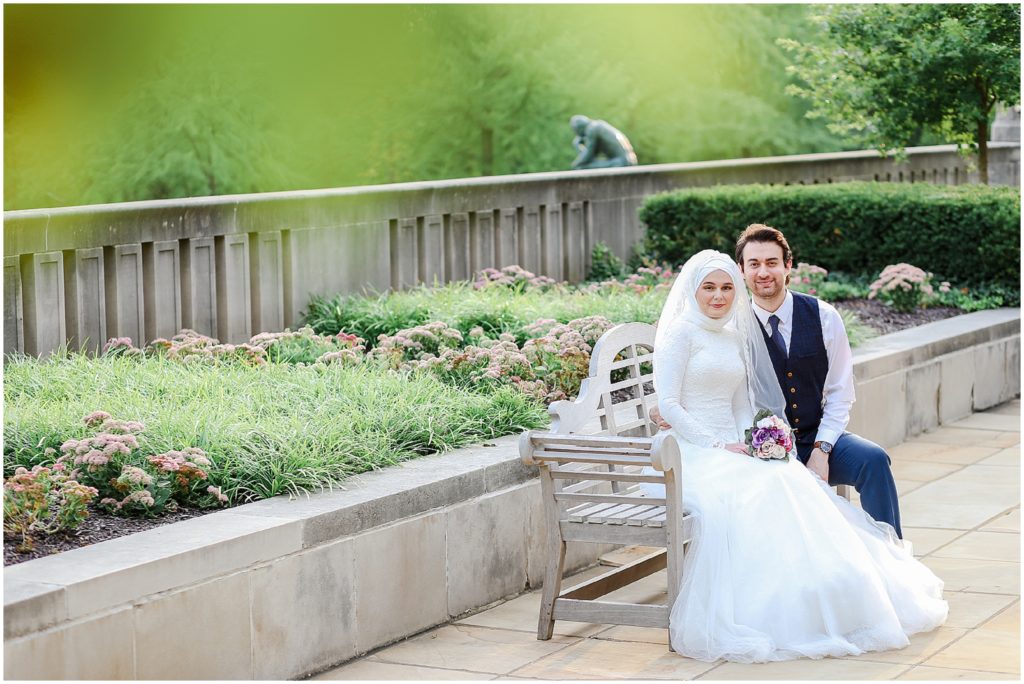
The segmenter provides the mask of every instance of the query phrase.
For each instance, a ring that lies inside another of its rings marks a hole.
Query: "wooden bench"
[[[519,449],[524,462],[539,466],[548,538],[547,557],[538,627],[538,639],[551,639],[555,619],[668,628],[669,611],[678,592],[685,544],[689,541],[692,518],[680,510],[679,448],[672,434],[658,431],[648,418],[649,409],[658,403],[652,387],[654,326],[635,323],[620,325],[605,333],[593,348],[589,377],[583,381],[577,400],[555,402],[549,408],[553,421],[550,432],[530,431],[522,435]],[[561,592],[561,584],[568,541],[608,544],[645,545],[663,549]],[[667,567],[668,588],[666,604],[652,605],[597,600],[602,596]],[[640,484],[663,484],[666,494],[662,499],[642,496]],[[640,473],[644,466],[654,467],[656,474]]]
[[[521,460],[539,468],[548,539],[546,564],[538,626],[538,640],[551,639],[555,620],[668,628],[669,615],[680,585],[685,547],[692,535],[693,517],[681,509],[682,489],[680,450],[674,437],[651,422],[648,411],[658,403],[653,387],[653,346],[656,328],[645,323],[620,324],[603,335],[593,349],[589,372],[575,400],[554,402],[548,409],[553,418],[550,431],[528,431],[520,439]],[[566,542],[652,546],[662,549],[561,592]],[[665,604],[641,604],[597,600],[605,595],[667,567],[667,599]],[[642,484],[663,484],[664,498],[646,497],[641,491]],[[640,472],[646,465],[654,469],[654,474]],[[850,497],[843,487],[839,494]]]

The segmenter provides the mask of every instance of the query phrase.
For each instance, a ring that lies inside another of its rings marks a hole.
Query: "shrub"
[[[869,292],[867,287],[848,282],[827,280],[818,285],[816,296],[826,301],[831,302],[865,298]]]
[[[134,346],[130,337],[119,337],[117,338],[110,338],[101,349],[101,353],[105,355],[116,356],[141,356],[144,351]]]
[[[1009,287],[1018,287],[1020,274],[1020,190],[1015,188],[976,185],[950,186],[919,183],[911,184],[855,182],[812,186],[743,185],[681,190],[648,198],[639,215],[646,226],[645,247],[657,258],[678,265],[700,249],[715,248],[732,255],[736,238],[749,223],[762,222],[785,232],[796,258],[836,270],[853,273],[876,273],[889,264],[910,261],[925,264],[943,279],[958,282],[990,282]]]
[[[204,452],[196,447],[144,457],[145,450],[138,439],[144,428],[141,422],[116,420],[104,411],[94,411],[82,419],[86,426],[99,430],[97,434],[80,439],[68,439],[61,446],[61,456],[57,458],[55,468],[70,469],[69,477],[93,488],[100,497],[99,505],[113,513],[151,517],[180,504],[207,507],[228,503],[226,497],[210,496],[205,469],[212,464]]]
[[[792,271],[789,289],[814,296],[829,302],[833,302],[867,297],[869,293],[869,287],[861,276],[854,278],[838,273],[832,273],[818,266],[801,261]]]
[[[949,290],[945,292],[940,291],[936,298],[940,304],[955,307],[967,312],[1003,307],[1020,307],[1020,287],[1011,287],[995,284],[981,284],[972,286],[951,286]]]
[[[589,373],[591,346],[580,332],[567,325],[555,325],[545,335],[527,341],[521,350],[532,366],[535,374],[543,380],[548,389],[547,399],[551,401],[577,394],[582,381]]]
[[[931,283],[932,275],[908,263],[901,263],[886,266],[875,281],[870,285],[869,299],[877,299],[891,306],[898,311],[910,312],[926,304],[933,299],[935,291]],[[949,282],[943,282],[940,289],[946,293],[949,289]]]
[[[625,263],[602,241],[596,244],[592,250],[590,269],[588,275],[588,280],[598,281],[622,278],[626,273]]]
[[[650,262],[637,268],[635,272],[622,279],[610,279],[582,286],[580,291],[589,294],[606,294],[627,292],[637,294],[645,294],[655,290],[670,289],[677,275],[669,266]]]
[[[319,361],[328,362],[359,363],[365,350],[365,341],[357,336],[343,332],[327,336],[318,335],[311,327],[307,325],[294,332],[288,330],[278,333],[260,333],[252,337],[249,344],[265,351],[267,361],[279,363],[302,363],[309,364]]]
[[[522,292],[532,289],[546,290],[557,285],[556,281],[546,276],[534,274],[517,265],[510,265],[500,269],[488,268],[476,273],[473,285],[475,289],[498,286],[507,288],[517,292]]]
[[[445,323],[436,321],[409,329],[399,330],[394,336],[380,335],[377,345],[371,353],[371,357],[384,360],[393,368],[398,368],[405,362],[437,356],[443,349],[457,349],[462,346],[463,336],[458,330],[450,328]]]
[[[789,289],[802,293],[812,295],[818,295],[824,282],[828,276],[828,271],[818,266],[804,262],[800,262],[791,272],[791,281],[789,285]]]
[[[191,363],[239,362],[250,365],[264,365],[267,361],[266,349],[250,344],[222,344],[216,339],[199,333],[190,329],[183,329],[169,340],[162,338],[155,339],[147,345],[145,351],[147,356],[161,356],[167,359]]]
[[[524,381],[534,379],[534,371],[528,359],[516,344],[512,336],[506,333],[498,340],[480,339],[480,345],[469,345],[462,349],[446,349],[438,356],[423,360],[409,362],[408,367],[428,370],[447,382],[466,389],[484,389],[500,384],[518,385]]]
[[[640,268],[648,265],[656,260],[647,248],[644,240],[639,240],[631,246],[629,256],[626,262],[626,273],[636,272]]]
[[[4,481],[3,531],[5,535],[17,535],[21,540],[17,550],[23,552],[32,550],[34,533],[50,534],[76,529],[89,514],[87,506],[97,494],[97,490],[70,478],[61,463],[50,467],[35,465],[30,471],[23,467],[18,467],[12,477]]]

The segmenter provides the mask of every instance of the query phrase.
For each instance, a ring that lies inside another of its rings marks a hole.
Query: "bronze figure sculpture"
[[[578,155],[571,165],[571,169],[586,169],[631,166],[638,163],[631,144],[623,133],[603,120],[594,120],[582,115],[573,115],[570,120],[570,125],[576,136],[573,141],[574,149],[578,150]]]

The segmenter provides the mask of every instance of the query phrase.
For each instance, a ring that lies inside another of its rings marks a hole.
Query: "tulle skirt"
[[[683,464],[681,476],[684,508],[695,515],[695,536],[686,551],[681,589],[670,615],[670,638],[673,648],[682,655],[706,661],[760,662],[848,655],[906,647],[912,634],[933,629],[945,621],[949,607],[942,597],[943,582],[905,550],[891,526],[874,521],[863,510],[842,498],[797,460],[765,462],[719,449],[697,447],[681,441]],[[659,486],[647,486],[650,495],[660,495]]]

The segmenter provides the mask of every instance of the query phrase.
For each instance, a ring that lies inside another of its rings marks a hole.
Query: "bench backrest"
[[[653,385],[653,349],[655,334],[654,326],[643,323],[628,323],[615,326],[599,339],[592,352],[588,378],[583,381],[578,397],[574,400],[553,402],[548,409],[553,418],[551,431],[557,433],[652,437],[658,430],[649,420],[649,410],[658,404]]]

